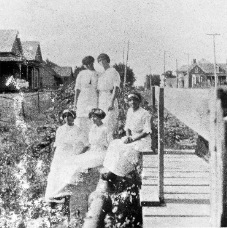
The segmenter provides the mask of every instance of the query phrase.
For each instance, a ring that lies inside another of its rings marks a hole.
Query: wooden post
[[[26,67],[26,79],[28,82],[28,64]]]
[[[22,67],[20,62],[19,65],[19,77],[21,80],[21,67]]]
[[[156,131],[154,123],[155,113],[156,115],[155,99],[155,87],[153,87],[155,86],[151,87],[152,91],[152,99],[151,97],[152,101],[153,112],[152,115],[153,113],[151,120],[151,127],[152,133],[151,137],[152,143],[152,148],[151,148],[153,152],[156,152],[156,147],[157,149],[156,144],[157,146],[156,137]]]
[[[37,99],[38,111],[40,114],[40,102],[39,89],[38,90],[37,95]]]
[[[159,162],[158,167],[159,175],[158,179],[159,179],[158,185],[159,183],[159,199],[161,204],[164,204],[164,88],[160,88],[160,90],[158,102],[158,152]]]
[[[217,96],[217,90],[214,88],[210,104],[210,133],[209,148],[211,156],[210,159],[210,173],[211,171],[210,180],[211,193],[210,196],[210,218],[211,216],[210,222],[211,227],[221,227],[222,210],[223,204],[223,188],[222,190],[223,184],[223,171],[224,139],[224,128],[223,111],[221,105],[221,100]]]
[[[222,111],[221,114],[220,112],[221,116],[219,116],[224,118],[224,123],[220,125],[223,126],[224,124],[224,130],[219,133],[220,135],[218,136],[222,139],[221,141],[219,140],[222,144],[222,153],[220,158],[222,162],[220,165],[222,165],[222,179],[220,180],[220,184],[222,187],[222,199],[220,199],[220,203],[222,204],[222,209],[221,207],[220,214],[222,215],[221,222],[221,227],[226,227],[227,225],[227,150],[226,152],[227,146],[227,91],[224,87],[218,89],[218,93],[217,96],[219,100],[220,98]],[[222,135],[220,134],[223,133]]]

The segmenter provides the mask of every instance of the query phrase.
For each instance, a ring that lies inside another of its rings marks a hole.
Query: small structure
[[[178,87],[193,88],[205,88],[209,87],[214,86],[214,80],[215,82],[214,75],[214,64],[211,63],[203,59],[197,63],[195,58],[192,64],[188,66],[189,65],[184,65],[177,71],[178,77]],[[221,85],[225,83],[226,83],[227,77],[226,64],[216,64],[216,69],[218,80],[218,84]]]
[[[42,61],[42,56],[41,52],[40,43],[36,41],[24,41],[26,42],[22,42],[23,54],[24,57],[26,62],[26,69],[25,66],[22,70],[21,74],[21,78],[24,79],[29,82],[29,88],[33,90],[36,90],[40,88],[42,84],[41,81],[40,73],[40,69]]]
[[[63,85],[63,80],[61,76],[54,71],[45,61],[42,61],[40,69],[40,78],[41,88],[46,89],[54,89],[58,88],[62,83]]]
[[[68,82],[66,81],[71,81],[73,78],[73,74],[72,67],[65,66],[63,67],[55,65],[53,68],[53,69],[56,73],[62,77],[63,81],[63,83]]]

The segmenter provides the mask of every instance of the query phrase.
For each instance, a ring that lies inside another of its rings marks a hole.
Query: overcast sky
[[[178,59],[178,65],[187,64],[188,58],[186,53],[189,53],[190,60],[204,58],[213,63],[213,41],[211,36],[205,35],[208,33],[220,33],[221,35],[216,37],[216,52],[217,62],[225,63],[227,58],[227,0],[0,0],[0,29],[15,29],[19,31],[19,35],[22,41],[31,40],[40,41],[42,54],[44,59],[48,58],[52,61],[62,66],[66,65],[74,67],[81,65],[81,60],[84,56],[89,55],[96,57],[103,52],[108,54],[111,58],[111,64],[118,63],[123,61],[123,48],[127,46],[127,41],[130,40],[129,65],[135,72],[137,79],[137,84],[143,84],[145,75],[149,73],[163,73],[164,65],[164,51],[166,51],[166,70],[176,70],[176,59]],[[97,63],[95,66],[97,70],[101,70]]]

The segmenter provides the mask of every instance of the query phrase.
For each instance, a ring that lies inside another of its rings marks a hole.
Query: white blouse
[[[103,91],[108,91],[113,90],[114,87],[120,87],[120,76],[118,72],[117,72],[115,68],[111,67],[110,67],[101,75],[100,76],[98,82],[98,90]]]
[[[77,152],[77,147],[81,146],[85,144],[85,138],[83,133],[81,133],[81,131],[79,127],[75,125],[71,126],[64,124],[57,129],[56,134],[56,138],[54,144],[54,146],[58,148],[58,149],[71,150],[75,152],[76,150]]]
[[[134,112],[132,108],[129,108],[128,110],[126,119],[125,130],[129,129],[132,131],[132,135],[135,134],[147,133],[151,133],[151,126],[150,121],[151,117],[148,111],[140,107],[139,109],[135,111]]]
[[[93,124],[89,133],[89,143],[91,147],[91,149],[105,149],[107,148],[109,143],[108,144],[107,133],[107,129],[105,125],[98,126],[94,124]]]
[[[86,70],[82,70],[78,75],[76,81],[75,90],[80,89],[78,90],[88,89],[92,88],[97,89],[98,77],[98,73],[96,71]]]

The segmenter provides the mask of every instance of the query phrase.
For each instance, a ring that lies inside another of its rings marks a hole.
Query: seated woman
[[[117,176],[121,176],[121,177],[125,176],[134,170],[135,166],[138,162],[139,152],[145,150],[149,150],[151,147],[151,139],[150,135],[151,131],[150,119],[151,117],[148,111],[139,106],[142,100],[141,94],[134,92],[128,96],[128,100],[130,108],[127,113],[126,123],[125,126],[126,136],[120,139],[113,140],[110,144],[108,148],[106,156],[104,162],[104,167],[110,172],[103,176],[104,180],[105,179],[113,181]]]
[[[106,114],[101,109],[95,108],[89,113],[89,117],[93,122],[89,135],[89,145],[85,145],[82,141],[84,138],[80,130],[73,122],[75,115],[73,111],[63,111],[63,117],[66,121],[66,124],[58,128],[56,135],[56,139],[55,143],[56,149],[54,157],[52,162],[46,190],[46,201],[52,202],[56,202],[56,198],[63,197],[69,197],[72,193],[73,185],[77,185],[78,181],[82,181],[80,179],[81,173],[86,172],[90,168],[102,166],[106,154],[106,150],[108,146],[107,135],[107,129],[102,122],[102,120]]]
[[[95,108],[90,111],[89,116],[93,123],[89,133],[89,145],[83,149],[85,153],[84,153],[77,156],[77,160],[74,164],[75,168],[74,169],[74,175],[78,175],[78,173],[84,172],[90,168],[94,168],[96,167],[103,166],[103,162],[106,155],[106,151],[108,147],[108,143],[109,145],[107,134],[108,136],[107,128],[103,123],[102,121],[105,117],[106,116],[105,112],[98,108]]]
[[[59,127],[56,132],[56,137],[54,145],[54,156],[52,161],[49,175],[48,175],[46,192],[45,194],[45,198],[47,202],[57,202],[56,198],[70,196],[70,190],[66,188],[68,181],[68,177],[71,177],[73,175],[75,163],[75,160],[77,160],[77,155],[81,153],[85,146],[84,142],[84,138],[79,127],[74,124],[74,120],[76,117],[76,113],[71,110],[63,110],[62,117],[65,123],[65,124]]]

